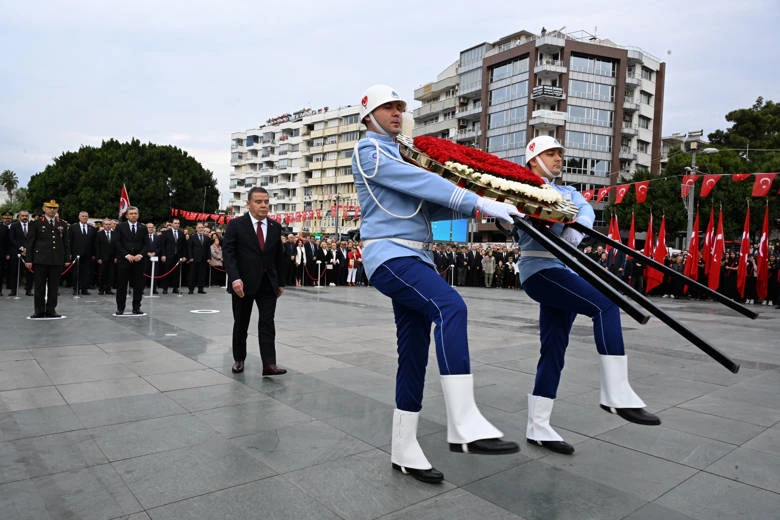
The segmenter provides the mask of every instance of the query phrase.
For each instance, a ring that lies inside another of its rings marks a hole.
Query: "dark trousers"
[[[234,320],[232,341],[233,355],[235,361],[242,361],[246,360],[247,350],[246,343],[253,305],[257,306],[259,314],[258,323],[258,337],[260,354],[263,366],[276,363],[275,338],[275,312],[277,301],[277,296],[265,276],[258,292],[251,295],[245,294],[242,299],[232,294],[232,307]]]
[[[188,287],[190,291],[193,291],[196,285],[200,291],[206,285],[208,273],[208,264],[204,261],[195,261],[190,264],[189,283]]]
[[[129,282],[133,290],[132,299],[132,306],[133,310],[140,310],[143,293],[145,287],[144,276],[144,270],[145,262],[141,261],[137,262],[129,262],[122,260],[118,269],[118,279],[116,296],[117,310],[124,311],[126,303],[127,289]]]
[[[181,264],[177,266],[178,259],[169,260],[164,263],[161,272],[156,275],[164,277],[159,279],[159,287],[165,290],[169,288],[178,289],[180,285]]]
[[[99,265],[99,290],[104,292],[106,291],[110,291],[114,283],[114,277],[115,265],[112,259],[102,261]]]
[[[77,264],[71,269],[72,275],[71,282],[74,290],[86,290],[90,288],[92,279],[93,263],[92,259],[82,255],[80,256]]]
[[[34,276],[34,310],[35,314],[54,314],[58,299],[58,291],[60,279],[60,275],[63,265],[53,265],[33,264]],[[46,293],[48,287],[48,297]]]

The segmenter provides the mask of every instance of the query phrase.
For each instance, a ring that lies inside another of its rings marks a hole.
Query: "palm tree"
[[[18,187],[19,181],[17,175],[12,171],[7,169],[0,174],[0,184],[7,192],[10,200],[14,199],[13,198],[13,194],[14,190]]]

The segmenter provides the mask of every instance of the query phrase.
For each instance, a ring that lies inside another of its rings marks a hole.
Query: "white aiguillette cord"
[[[391,159],[396,161],[403,162],[383,151],[376,140],[372,138],[368,139],[373,143],[377,151],[376,161],[372,175],[367,175],[362,168],[359,152],[359,142],[354,145],[353,154],[356,158],[356,162],[358,170],[365,182],[365,185],[369,194],[379,208],[392,217],[402,219],[411,219],[419,213],[423,204],[423,200],[421,199],[416,210],[411,214],[407,216],[403,216],[395,214],[385,208],[379,201],[373,193],[368,180],[376,176],[378,170],[380,158],[380,153]]]

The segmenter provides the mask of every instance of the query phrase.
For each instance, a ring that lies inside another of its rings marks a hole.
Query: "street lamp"
[[[699,143],[698,139],[704,134],[702,129],[697,131],[689,131],[686,135],[681,146],[684,151],[690,151],[691,155],[691,167],[686,167],[685,170],[694,176],[698,171],[696,163],[696,156],[698,149]],[[687,223],[686,236],[684,246],[685,250],[689,249],[689,244],[692,232],[695,198],[695,193],[694,186],[689,186],[687,205]],[[717,153],[719,150],[715,148],[709,147],[701,150],[699,153],[706,155]]]

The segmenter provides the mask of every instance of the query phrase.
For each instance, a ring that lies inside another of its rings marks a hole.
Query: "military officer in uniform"
[[[57,217],[58,203],[53,199],[43,203],[43,216],[30,222],[26,244],[26,268],[34,270],[34,313],[30,318],[57,318],[62,317],[56,312],[57,298],[61,272],[64,266],[71,265],[68,260],[70,255],[67,231],[67,225]]]

